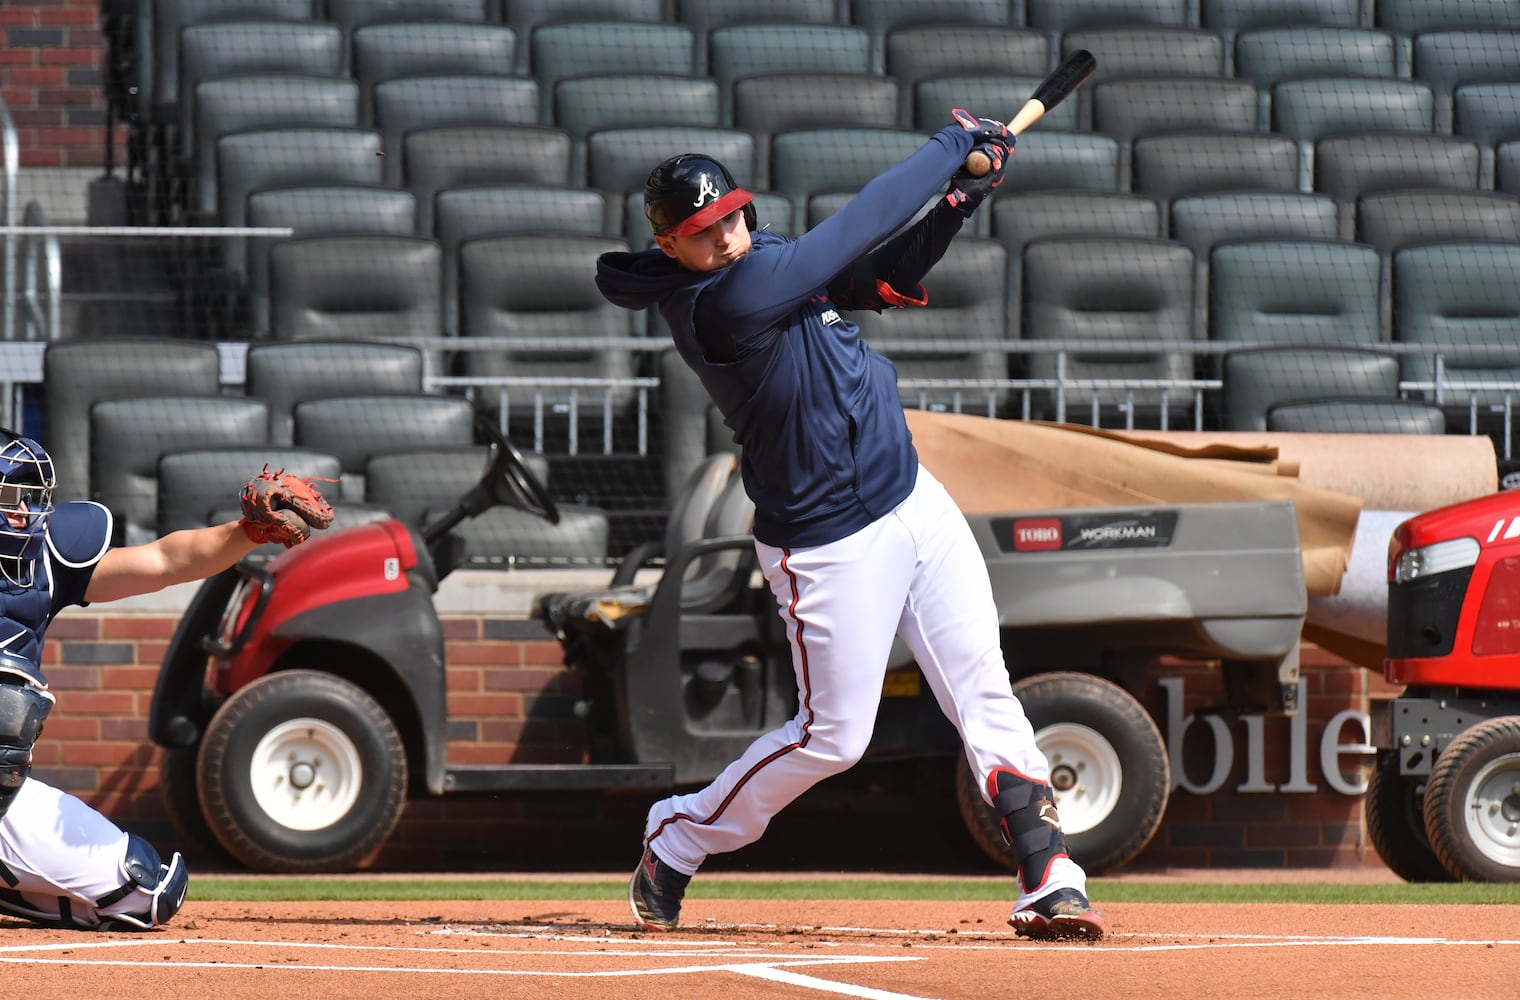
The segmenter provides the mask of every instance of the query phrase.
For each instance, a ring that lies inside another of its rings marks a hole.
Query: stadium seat
[[[426,360],[421,350],[411,345],[350,340],[269,341],[250,344],[245,359],[244,395],[264,401],[269,415],[268,440],[272,445],[291,446],[294,438],[294,407],[305,400],[380,393],[422,393]]]
[[[899,86],[893,79],[874,74],[767,74],[736,80],[733,85],[733,127],[751,132],[755,138],[756,182],[760,188],[769,188],[770,136],[779,132],[836,126],[847,121],[852,127],[894,129],[899,123]]]
[[[1400,41],[1400,73],[1408,76],[1412,69],[1412,39],[1419,34],[1436,31],[1470,29],[1520,29],[1520,6],[1509,0],[1377,0],[1374,10],[1374,26],[1396,33]]]
[[[1007,402],[1007,387],[929,384],[938,381],[1005,380],[1009,378],[1009,360],[998,342],[1006,338],[1008,255],[1003,245],[995,240],[962,235],[952,243],[941,260],[922,282],[929,296],[926,307],[891,309],[879,314],[864,309],[850,314],[873,349],[891,359],[897,371],[903,405],[921,409],[999,416]],[[935,341],[982,341],[984,347],[940,347]]]
[[[931,134],[951,123],[951,111],[957,108],[982,112],[982,116],[993,117],[994,111],[999,120],[1011,117],[1009,109],[1018,109],[1039,84],[1045,75],[1010,75],[998,72],[987,72],[967,76],[957,75],[922,78],[912,87],[911,96],[911,127],[926,134]],[[1079,131],[1079,101],[1069,99],[1048,110],[1030,129],[1031,133],[1043,133],[1055,130]],[[1017,148],[1021,163],[1026,150],[1044,140],[1040,139]]]
[[[412,236],[378,235],[310,237],[286,240],[270,249],[270,336],[283,340],[330,340],[411,339],[443,335],[440,248],[435,240]]]
[[[1300,183],[1307,186],[1314,175],[1314,147],[1319,139],[1329,136],[1376,132],[1431,132],[1433,120],[1433,97],[1427,84],[1409,80],[1339,77],[1284,80],[1274,85],[1271,94],[1272,131],[1294,138],[1299,144],[1301,157]]]
[[[1507,83],[1458,84],[1453,93],[1453,134],[1477,142],[1480,153],[1480,187],[1492,188],[1496,185],[1495,152],[1498,145],[1520,133],[1520,125],[1516,121],[1516,108],[1520,108],[1520,80]]]
[[[701,37],[714,28],[741,23],[777,23],[784,22],[830,24],[838,23],[840,6],[836,0],[675,0],[674,20],[692,27]],[[705,72],[705,67],[699,67],[699,71]]]
[[[1054,36],[1081,29],[1141,25],[1164,25],[1187,26],[1191,21],[1189,0],[1025,0],[1025,24]]]
[[[1375,248],[1349,242],[1275,239],[1216,244],[1210,254],[1208,337],[1213,341],[1257,344],[1270,343],[1371,346],[1383,340],[1379,303],[1381,260]]]
[[[1009,25],[1021,25],[1023,21],[1023,0],[959,0],[850,0],[848,7],[851,22],[869,31],[872,41],[872,71],[878,73],[884,72],[885,37],[895,29],[929,24],[959,26],[964,33],[978,32],[985,27],[997,28]]]
[[[541,24],[533,29],[529,42],[531,75],[539,82],[541,90],[541,121],[553,121],[555,89],[559,80],[577,76],[643,73],[689,76],[696,75],[696,35],[690,27],[673,23],[651,23],[633,20],[577,21]]]
[[[177,530],[192,530],[224,522],[221,512],[239,508],[239,497],[243,484],[263,469],[282,470],[295,476],[337,480],[341,474],[341,464],[336,456],[311,450],[260,444],[166,451],[159,458],[155,476],[157,491],[155,533],[161,536]],[[326,496],[333,486],[319,481],[317,486]]]
[[[1520,285],[1513,279],[1520,270],[1520,243],[1454,242],[1409,246],[1394,252],[1392,263],[1393,334],[1396,342],[1422,345],[1430,350],[1402,355],[1404,379],[1429,384],[1437,380],[1436,356],[1438,352],[1444,381],[1438,400],[1448,406],[1501,405],[1506,392],[1499,383],[1520,383]],[[1451,381],[1466,381],[1469,387],[1452,388]],[[1426,398],[1437,398],[1428,389]]]
[[[1261,121],[1270,122],[1271,88],[1281,81],[1321,77],[1393,78],[1397,72],[1397,48],[1395,38],[1387,32],[1346,27],[1303,26],[1261,28],[1243,32],[1235,37],[1233,71],[1236,77],[1249,80],[1257,86],[1262,110]]]
[[[353,74],[360,84],[362,108],[366,121],[372,120],[373,92],[376,85],[386,80],[437,75],[513,75],[516,71],[516,34],[505,25],[431,21],[411,23],[375,23],[355,29],[351,37]]]
[[[695,373],[682,361],[678,352],[672,349],[661,352],[656,362],[659,384],[661,470],[665,495],[672,510],[666,526],[672,526],[694,507],[692,524],[700,525],[726,484],[730,474],[737,474],[737,446]],[[728,461],[719,461],[726,454]]]
[[[1201,27],[1219,33],[1225,44],[1227,54],[1234,48],[1237,59],[1230,71],[1240,75],[1237,44],[1241,35],[1259,29],[1326,27],[1348,29],[1364,27],[1361,17],[1364,0],[1201,0],[1199,13]]]
[[[376,23],[398,22],[456,21],[485,23],[492,20],[493,0],[325,0],[328,19],[349,35],[357,28]]]
[[[1056,190],[1076,190],[1114,192],[1120,190],[1120,143],[1111,136],[1075,131],[1049,131],[1039,133],[1036,140],[1018,147],[998,193],[1003,197],[1012,192]]]
[[[1352,225],[1356,199],[1369,192],[1405,188],[1475,189],[1480,169],[1476,142],[1426,133],[1380,133],[1331,136],[1318,140],[1314,152],[1314,190],[1335,197],[1341,208],[1343,230]]]
[[[497,18],[515,31],[519,40],[518,67],[528,67],[530,62],[531,37],[534,29],[540,25],[573,20],[616,20],[658,22],[666,19],[668,0],[498,0],[491,0],[497,7]]]
[[[798,199],[826,193],[854,193],[886,168],[911,154],[924,144],[926,138],[917,132],[887,128],[834,127],[783,132],[772,136],[770,188]]]
[[[720,96],[717,82],[709,78],[651,73],[626,73],[565,78],[556,83],[553,104],[553,124],[572,135],[572,182],[583,184],[586,170],[585,140],[590,133],[601,129],[677,125],[717,128],[720,123]]]
[[[794,23],[759,24],[739,23],[714,28],[707,34],[707,74],[720,82],[723,120],[732,121],[732,85],[737,79],[769,73],[873,73],[872,39],[869,31],[856,26],[840,24]]]
[[[333,501],[368,502],[366,474],[368,464],[377,455],[422,449],[469,446],[475,443],[475,407],[464,397],[432,393],[382,392],[303,400],[293,408],[293,445],[338,456],[343,474]]]
[[[330,235],[410,235],[416,231],[417,204],[415,196],[408,191],[375,186],[344,185],[264,189],[248,197],[248,225],[263,228],[290,228],[296,237]],[[247,281],[251,307],[250,333],[255,339],[269,335],[269,252],[279,241],[266,238],[250,238],[247,242]]]
[[[373,87],[373,125],[382,133],[385,151],[385,181],[394,186],[403,183],[404,137],[413,130],[450,125],[534,125],[538,124],[539,90],[538,83],[530,78],[477,74],[397,78],[380,82]]]
[[[90,454],[90,498],[106,506],[114,515],[112,544],[131,545],[153,540],[158,534],[158,468],[160,459],[166,452],[244,446],[266,442],[267,410],[260,400],[224,395],[163,395],[101,400],[88,407]],[[243,473],[243,481],[260,470],[254,469]]]
[[[1249,81],[1172,76],[1111,80],[1095,85],[1091,93],[1092,126],[1095,131],[1115,138],[1119,142],[1121,187],[1129,187],[1131,145],[1139,137],[1156,133],[1198,130],[1251,132],[1258,128],[1258,102],[1256,88]]]
[[[519,183],[562,185],[572,183],[572,138],[560,129],[523,125],[452,125],[415,129],[403,137],[403,181],[418,196],[418,232],[432,232],[433,198],[439,191],[465,186]]]
[[[1494,185],[1496,190],[1513,195],[1520,195],[1520,139],[1499,144],[1495,149],[1495,172]]]
[[[1230,351],[1221,360],[1222,431],[1266,431],[1268,415],[1272,408],[1286,403],[1347,396],[1397,403],[1399,396],[1399,359],[1392,354],[1366,347],[1297,346],[1261,347]]]
[[[1225,47],[1219,35],[1211,31],[1180,26],[1131,25],[1120,27],[1088,28],[1069,31],[1061,36],[1058,62],[1081,50],[1089,50],[1097,61],[1089,85],[1107,80],[1150,75],[1165,76],[1189,75],[1219,77],[1223,75],[1225,64]]]
[[[193,141],[194,192],[189,202],[202,219],[214,219],[218,208],[216,143],[220,136],[243,130],[293,127],[357,127],[359,123],[358,85],[351,80],[309,76],[269,75],[210,80],[200,84],[195,90]]]
[[[1269,405],[1265,417],[1265,430],[1270,433],[1360,433],[1383,434],[1444,434],[1447,427],[1443,408],[1427,402],[1406,399],[1374,397],[1325,397],[1316,399],[1290,400]]]
[[[1415,189],[1379,191],[1363,195],[1357,200],[1356,239],[1388,255],[1407,244],[1440,241],[1492,241],[1520,243],[1520,197],[1481,190]]]
[[[97,401],[139,395],[193,394],[216,395],[220,390],[220,354],[214,344],[190,342],[182,338],[83,338],[50,342],[43,351],[43,419],[46,430],[46,442],[58,477],[57,500],[87,499],[91,492],[89,407]]]
[[[505,397],[507,413],[539,420],[557,413],[586,424],[594,417],[618,418],[622,407],[634,398],[634,388],[621,382],[635,373],[635,354],[625,346],[556,346],[553,341],[571,338],[627,338],[634,335],[633,313],[609,303],[594,286],[596,258],[603,253],[630,249],[624,240],[609,237],[566,233],[504,236],[466,240],[458,250],[459,338],[543,338],[544,345],[461,351],[462,374],[479,379],[522,378],[536,384],[481,385],[481,400]],[[553,378],[586,378],[602,383],[578,387],[544,383]],[[502,275],[514,275],[513,281],[502,281]]]
[[[724,164],[740,186],[749,188],[755,184],[755,143],[751,133],[736,129],[687,126],[602,129],[587,137],[587,185],[612,193],[642,192],[646,180],[653,167],[669,157],[692,151],[703,151]]]
[[[1298,152],[1291,138],[1258,132],[1193,131],[1140,136],[1133,143],[1131,189],[1166,204],[1181,196],[1231,190],[1295,191],[1298,186]]]
[[[885,39],[885,73],[903,85],[905,96],[919,81],[943,76],[974,77],[986,75],[1044,77],[1051,68],[1051,45],[1044,33],[1029,28],[984,26],[976,29],[976,45],[967,46],[965,28],[954,25],[924,24],[898,28],[888,32]],[[1007,110],[990,106],[985,111],[977,104],[972,109],[985,116],[1003,118],[1011,113]],[[957,101],[946,107],[962,106]]]
[[[1430,85],[1435,101],[1434,127],[1437,132],[1453,132],[1453,91],[1459,84],[1514,83],[1520,80],[1520,28],[1512,30],[1477,30],[1431,31],[1416,35],[1413,40],[1412,71],[1413,78]],[[1517,109],[1511,105],[1511,115],[1517,114]]]
[[[1047,190],[1017,193],[1001,193],[990,202],[992,236],[1006,248],[1009,264],[1009,290],[1008,339],[1021,337],[1022,257],[1026,244],[1038,239],[1079,235],[1111,235],[1128,237],[1159,238],[1163,236],[1161,207],[1152,199],[1124,192]]]
[[[1102,350],[1104,341],[1190,344],[1196,338],[1193,324],[1194,266],[1191,252],[1182,244],[1164,240],[1106,235],[1037,238],[1025,246],[1023,257],[1022,329],[1025,340],[1087,341],[1094,349],[1065,352],[1064,376],[1068,381],[1060,400],[1050,391],[1035,393],[1034,412],[1059,420],[1071,419],[1077,412],[1101,404],[1118,404],[1133,412],[1133,404],[1153,405],[1168,415],[1190,403],[1193,363],[1190,351]],[[1026,370],[1031,378],[1056,379],[1062,364],[1056,353],[1030,354]],[[1149,387],[1094,387],[1075,383],[1099,378],[1153,384]]]

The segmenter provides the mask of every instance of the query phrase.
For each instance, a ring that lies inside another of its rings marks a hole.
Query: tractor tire
[[[238,862],[262,872],[317,873],[353,871],[372,859],[397,825],[405,802],[407,765],[404,747],[395,726],[379,703],[351,682],[319,671],[295,670],[266,675],[241,689],[223,704],[206,727],[197,770],[197,785],[205,817],[217,839]]]
[[[1133,696],[1117,685],[1090,674],[1064,672],[1037,675],[1014,683],[1014,690],[1035,730],[1036,741],[1050,763],[1050,778],[1070,856],[1090,875],[1118,869],[1135,858],[1148,844],[1162,821],[1171,786],[1168,753],[1162,737],[1151,717]],[[991,860],[1009,871],[1017,871],[1018,861],[1000,832],[1000,819],[982,797],[981,785],[963,753],[957,763],[957,802],[972,839]]]
[[[1364,806],[1369,837],[1374,848],[1387,867],[1409,883],[1438,883],[1455,881],[1436,856],[1426,832],[1424,810],[1424,781],[1400,775],[1397,751],[1383,750],[1379,754],[1364,797]]]
[[[1425,825],[1434,853],[1451,875],[1464,881],[1503,883],[1520,881],[1520,791],[1520,717],[1510,716],[1485,720],[1462,733],[1440,752],[1427,785],[1424,804]]]

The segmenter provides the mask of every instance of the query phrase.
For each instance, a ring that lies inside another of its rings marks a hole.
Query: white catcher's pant
[[[1000,646],[998,618],[984,559],[966,520],[941,483],[920,466],[914,491],[896,510],[850,536],[825,545],[786,550],[756,542],[760,565],[786,622],[799,692],[799,714],[781,727],[760,737],[702,791],[670,797],[653,805],[646,824],[646,839],[665,863],[686,874],[694,874],[708,855],[732,851],[757,840],[778,811],[820,780],[849,768],[863,756],[871,737],[894,635],[900,635],[914,655],[940,707],[959,730],[970,762],[983,788],[993,768],[1010,769],[1037,781],[1048,781],[1049,764],[1035,743],[1033,730],[1011,688]],[[1073,861],[1058,858],[1045,883],[1020,896],[1018,907],[1062,887],[1085,891],[1085,874]]]

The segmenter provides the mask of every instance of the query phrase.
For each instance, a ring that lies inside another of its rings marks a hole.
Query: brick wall
[[[104,79],[105,48],[100,23],[99,0],[31,0],[0,5],[0,28],[4,34],[4,46],[0,48],[0,93],[17,127],[22,167],[97,167],[103,165],[106,122]],[[118,143],[125,140],[118,129]],[[123,160],[118,149],[117,164]]]
[[[72,608],[50,628],[44,667],[59,700],[36,751],[36,775],[95,804],[119,823],[186,854],[204,870],[222,860],[213,845],[191,842],[171,828],[157,788],[161,752],[146,740],[146,719],[159,663],[178,617],[167,613],[95,613]],[[1229,780],[1213,795],[1173,791],[1165,822],[1135,866],[1345,867],[1381,864],[1364,838],[1360,798],[1334,792],[1322,778],[1317,750],[1325,723],[1341,709],[1366,711],[1372,699],[1392,694],[1378,678],[1306,645],[1303,664],[1308,696],[1306,731],[1308,775],[1318,790],[1300,794],[1240,792],[1246,769],[1245,741],[1239,721],[1230,726],[1236,754]],[[625,867],[641,833],[648,793],[426,798],[410,802],[401,825],[376,863],[391,870],[510,869],[572,870]],[[925,846],[952,863],[987,866],[965,832],[956,808],[950,767],[897,763],[831,779],[783,813],[761,844],[713,862],[715,867],[801,867],[922,866]],[[446,617],[450,763],[575,762],[583,759],[575,675],[561,667],[559,647],[532,622],[475,616]],[[1269,719],[1264,722],[1264,777],[1275,785],[1288,781],[1287,720]],[[1167,669],[1185,681],[1187,712],[1208,703],[1217,692],[1217,672]],[[1183,745],[1185,768],[1196,782],[1209,774],[1214,747],[1197,745],[1191,733]],[[1141,699],[1166,734],[1164,695],[1153,677]],[[877,833],[866,846],[858,836],[819,836],[819,830],[858,828],[863,816]]]

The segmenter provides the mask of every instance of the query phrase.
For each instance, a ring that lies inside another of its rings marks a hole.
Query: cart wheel
[[[1490,882],[1520,882],[1520,717],[1491,718],[1462,733],[1440,753],[1427,785],[1424,806],[1425,826],[1435,855],[1451,874],[1465,881]]]
[[[318,671],[298,670],[270,674],[249,684],[226,701],[209,722],[202,744],[196,779],[203,811],[216,838],[236,859],[254,870],[277,872],[341,872],[360,867],[378,851],[398,822],[405,800],[407,765],[401,738],[383,708],[366,692],[346,680]]]
[[[201,809],[196,774],[199,746],[165,748],[159,775],[159,794],[178,841],[172,848],[181,852],[192,865],[226,866],[230,859],[210,828]]]
[[[1014,684],[1014,690],[1035,729],[1036,742],[1049,760],[1051,784],[1070,855],[1091,875],[1126,865],[1149,843],[1162,819],[1170,789],[1169,757],[1161,734],[1144,708],[1124,688],[1092,675],[1068,672],[1037,675]],[[982,797],[980,783],[962,753],[957,762],[957,798],[961,814],[975,842],[989,858],[1012,872],[1019,862],[1001,836],[998,818]]]
[[[1434,883],[1455,881],[1436,856],[1426,834],[1423,803],[1424,783],[1416,778],[1399,775],[1398,752],[1385,750],[1379,753],[1364,799],[1368,834],[1374,848],[1387,867],[1406,881],[1414,883]]]

